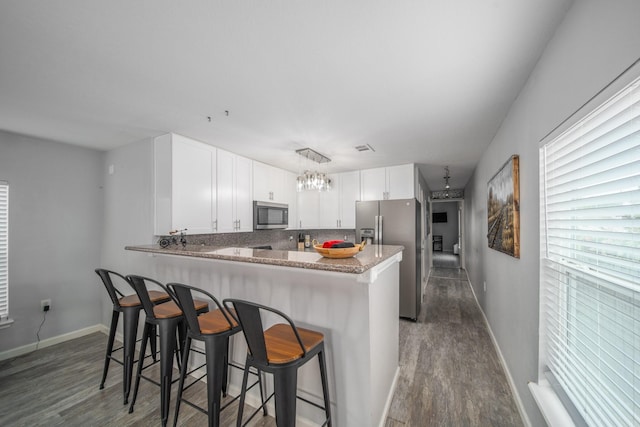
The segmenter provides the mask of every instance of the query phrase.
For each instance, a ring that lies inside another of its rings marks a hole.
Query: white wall
[[[11,327],[0,330],[0,352],[36,342],[38,328],[43,318],[40,301],[48,298],[52,300],[52,306],[40,333],[40,338],[44,339],[77,330],[100,323],[100,291],[94,270],[99,264],[103,198],[100,177],[103,153],[95,150],[0,131],[0,179],[10,181],[9,293],[10,317],[16,321]]]
[[[640,0],[583,0],[575,2],[545,50],[532,75],[513,105],[490,146],[485,152],[465,190],[465,226],[466,266],[475,292],[486,315],[531,424],[537,427],[545,423],[527,388],[527,381],[537,381],[538,360],[539,285],[538,281],[539,243],[538,146],[541,139],[636,60],[640,54]],[[487,182],[512,154],[520,155],[521,258],[517,259],[487,248],[487,213],[486,208]],[[486,279],[487,291],[483,292],[483,283]]]
[[[124,247],[128,245],[150,244],[155,243],[153,219],[153,139],[147,139],[106,152],[104,161],[103,172],[105,207],[104,236],[101,251],[101,266],[126,274],[152,275],[149,267],[143,263],[131,264],[131,257],[127,257]],[[110,321],[110,301],[103,300],[103,324],[108,325]],[[113,174],[109,174],[109,167],[113,168]]]

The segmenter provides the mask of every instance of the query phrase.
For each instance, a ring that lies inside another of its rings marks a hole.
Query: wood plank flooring
[[[504,372],[498,358],[480,311],[473,296],[464,269],[433,268],[430,274],[423,306],[417,322],[401,320],[400,329],[400,376],[385,427],[414,426],[523,426]]]
[[[426,302],[417,322],[400,320],[400,376],[385,427],[412,426],[522,426],[511,392],[463,270],[434,268],[427,284]],[[97,333],[12,359],[0,362],[0,426],[160,426],[158,387],[142,380],[134,413],[128,414],[128,406],[122,404],[122,368],[113,363],[104,390],[98,389],[101,372],[106,335]],[[207,424],[206,416],[186,405],[181,406],[179,426],[201,426]],[[222,413],[221,426],[234,426],[237,408],[236,402]],[[275,427],[274,417],[257,415],[250,425],[254,427]],[[198,385],[190,390],[192,395],[206,396],[206,390]],[[174,403],[173,398],[169,418],[172,424]]]

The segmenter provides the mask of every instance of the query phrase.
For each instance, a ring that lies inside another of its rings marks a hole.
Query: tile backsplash
[[[243,233],[196,234],[190,235],[186,234],[187,243],[191,244],[211,246],[223,246],[246,247],[267,245],[271,245],[273,249],[284,250],[297,250],[298,234],[309,234],[311,238],[323,242],[327,240],[341,240],[345,239],[349,241],[355,242],[355,229],[311,229],[309,230],[261,230]],[[158,242],[159,238],[154,243]]]

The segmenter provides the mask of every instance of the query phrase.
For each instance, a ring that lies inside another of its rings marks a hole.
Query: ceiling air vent
[[[375,151],[372,146],[368,145],[370,144],[366,144],[364,145],[360,145],[355,147],[356,150],[360,152],[371,151],[375,152]]]

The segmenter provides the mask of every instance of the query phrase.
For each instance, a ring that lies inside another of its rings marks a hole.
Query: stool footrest
[[[208,411],[185,398],[183,396],[180,400],[185,403],[203,413],[204,414],[208,414]],[[206,373],[199,377],[189,384],[182,388],[183,392],[187,390],[191,387],[197,384],[200,380],[206,376]],[[241,397],[239,395],[234,397],[229,401],[225,404],[220,407],[220,412],[226,408],[232,404]],[[228,363],[228,365],[237,369],[244,371],[244,367],[233,363]],[[187,375],[191,375],[192,373],[207,365],[205,364],[192,369]],[[252,389],[255,386],[261,381],[257,380],[247,388],[247,391]],[[258,376],[260,373],[256,370],[255,372],[249,369],[249,373]]]
[[[255,416],[261,409],[265,407],[268,402],[275,394],[275,392],[274,392],[269,396],[264,400],[264,401],[250,416],[244,424],[242,424],[242,427],[246,426]],[[246,390],[248,391],[251,387],[250,387]]]

